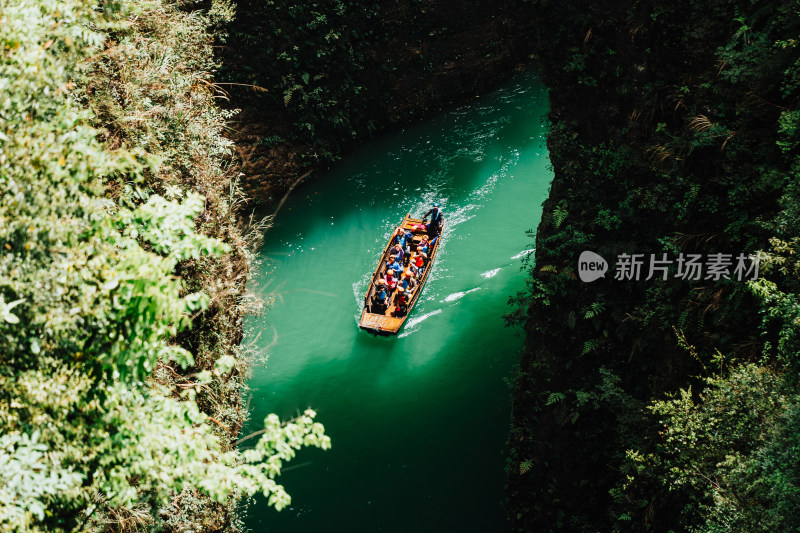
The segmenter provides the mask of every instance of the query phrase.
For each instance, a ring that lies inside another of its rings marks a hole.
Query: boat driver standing
[[[439,235],[444,221],[440,207],[438,202],[434,202],[431,209],[421,217],[424,223],[429,216],[431,217],[431,221],[427,226],[427,232],[431,239]]]

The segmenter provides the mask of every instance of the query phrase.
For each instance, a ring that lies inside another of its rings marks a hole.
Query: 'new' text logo
[[[604,258],[593,252],[589,251],[583,251],[579,257],[578,272],[580,279],[584,282],[591,282],[601,277],[604,277],[608,269],[608,263]]]

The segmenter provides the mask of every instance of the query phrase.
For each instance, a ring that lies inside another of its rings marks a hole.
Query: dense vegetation
[[[221,3],[205,15],[154,2],[106,2],[99,6],[76,1],[39,0],[24,3],[1,1],[0,104],[0,362],[0,526],[4,531],[229,530],[235,505],[240,497],[262,491],[278,509],[288,503],[288,496],[273,479],[301,445],[330,446],[312,410],[286,425],[270,415],[255,446],[242,452],[233,443],[244,417],[240,402],[248,361],[241,348],[241,316],[248,304],[241,296],[249,261],[248,237],[242,235],[234,210],[242,198],[232,177],[230,142],[221,135],[228,114],[214,106],[212,40],[206,28],[231,10]]]
[[[798,358],[800,338],[797,249],[800,226],[800,15],[799,2],[724,0],[659,4],[633,1],[610,4],[537,0],[527,3],[537,22],[537,59],[551,94],[550,152],[556,174],[536,238],[536,254],[528,291],[517,298],[518,310],[511,318],[525,324],[528,340],[516,383],[508,478],[509,512],[515,531],[689,531],[704,532],[797,531],[800,514],[800,468]],[[622,254],[754,254],[761,252],[759,280],[677,278],[674,264],[666,280],[659,278],[637,281],[613,280],[615,258]],[[579,253],[592,249],[613,263],[608,277],[586,284],[576,276]]]
[[[246,188],[262,200],[286,188],[307,171],[327,165],[358,142],[393,125],[398,125],[460,99],[472,97],[508,77],[518,66],[529,63],[528,53],[532,47],[530,19],[520,15],[513,2],[434,0],[304,2],[238,0],[236,19],[220,27],[223,70],[219,81],[237,107],[244,109],[236,127],[237,150],[242,158]]]

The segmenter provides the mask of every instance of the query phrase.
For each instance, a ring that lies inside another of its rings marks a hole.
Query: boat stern
[[[403,319],[380,314],[368,313],[365,308],[362,312],[361,319],[359,323],[359,327],[371,333],[381,335],[393,335],[397,333],[402,325]]]

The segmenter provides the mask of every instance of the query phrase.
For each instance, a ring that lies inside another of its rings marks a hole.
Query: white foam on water
[[[399,335],[398,334],[398,338],[402,338],[407,336],[416,331],[413,328],[423,321],[430,317],[441,313],[442,309],[441,308],[425,314],[421,316],[410,319],[407,323],[404,328],[404,332]]]
[[[430,317],[441,313],[442,309],[440,308],[425,314],[419,317],[413,318],[408,321],[407,327],[411,328],[425,320]]]
[[[521,258],[535,251],[535,247],[534,249],[531,249],[525,250],[518,254],[510,258],[513,259],[511,260]]]
[[[357,310],[358,310],[355,316],[357,321],[360,320],[361,313],[364,303],[364,297],[371,281],[372,273],[367,273],[362,276],[362,278],[352,284]]]
[[[497,269],[490,270],[481,274],[484,278],[488,279],[493,277],[502,269],[500,268],[495,268]]]
[[[470,200],[477,201],[485,198],[491,196],[500,180],[505,180],[510,174],[513,168],[518,164],[520,157],[519,150],[514,149],[510,154],[500,158],[501,165],[499,169],[488,178],[484,185],[473,191],[470,195]]]
[[[447,296],[442,302],[448,302],[455,301],[460,299],[467,294],[475,291],[480,290],[480,286],[472,289],[465,291],[454,293]]]

